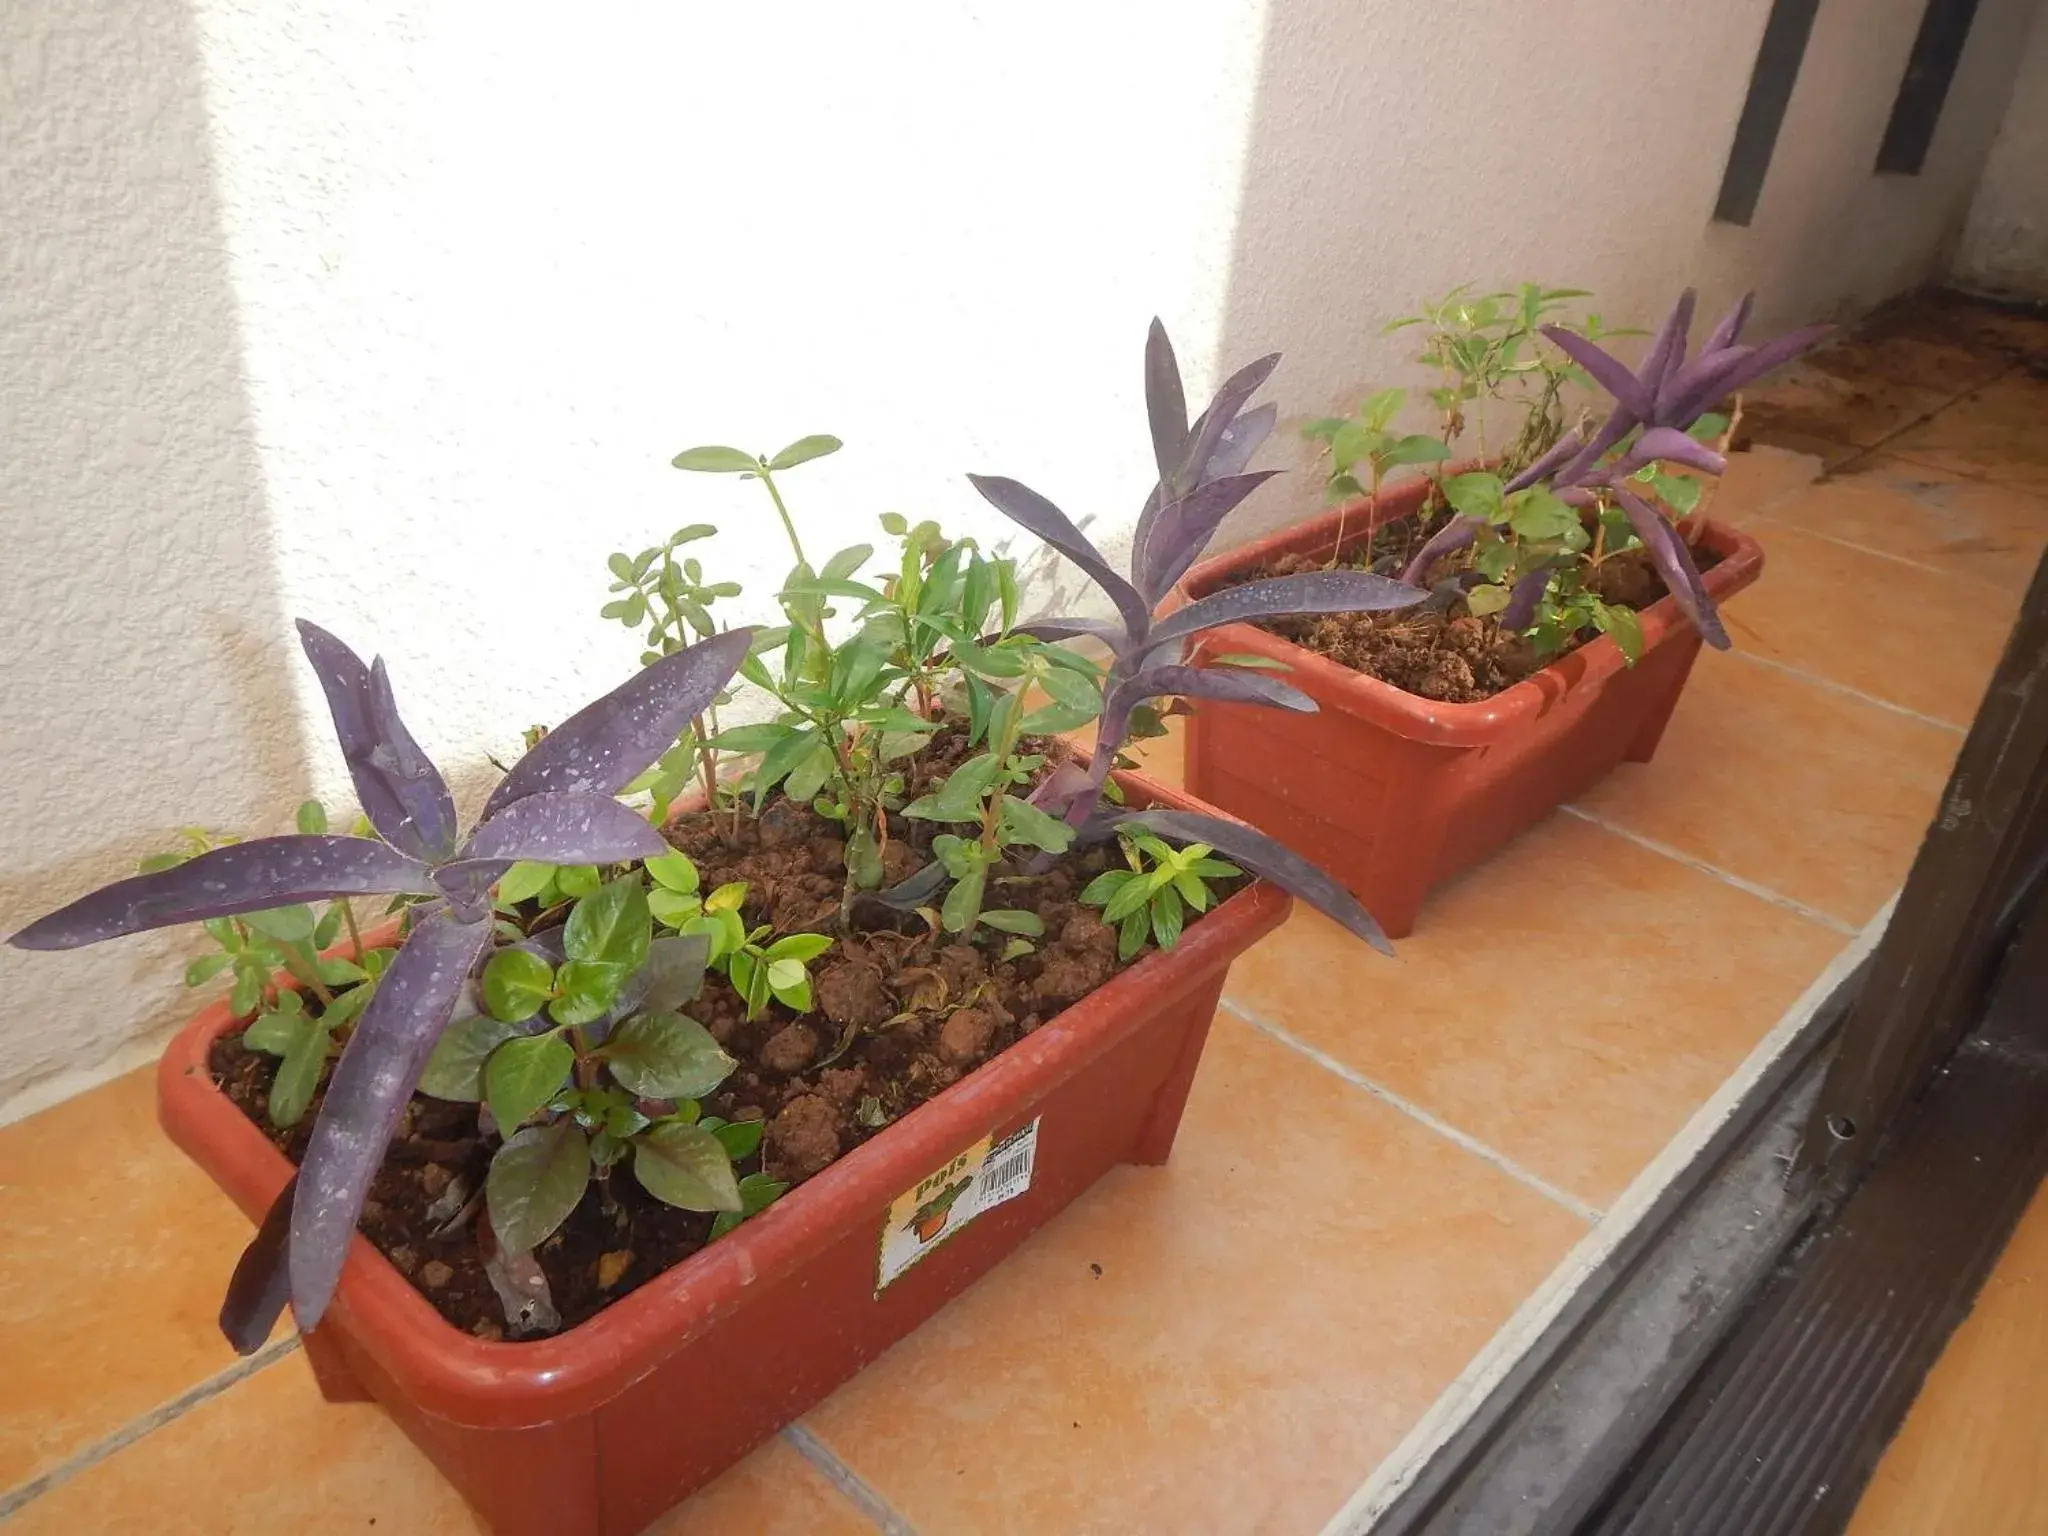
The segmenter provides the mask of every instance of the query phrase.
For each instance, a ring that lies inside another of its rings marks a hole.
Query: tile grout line
[[[917,1536],[914,1527],[890,1506],[884,1498],[823,1443],[813,1432],[798,1422],[789,1424],[780,1433],[780,1438],[851,1503],[885,1536]]]
[[[1606,1265],[1627,1235],[1644,1219],[1673,1178],[1694,1160],[1776,1059],[1798,1042],[1836,986],[1873,952],[1896,910],[1896,891],[1851,941],[1834,956],[1738,1066],[1616,1200],[1605,1216],[1516,1309],[1410,1430],[1402,1442],[1377,1465],[1323,1529],[1321,1536],[1365,1536],[1374,1520],[1477,1409],[1555,1321],[1582,1283]]]
[[[1837,934],[1852,937],[1860,931],[1855,926],[1763,885],[1730,872],[1669,845],[1642,835],[1574,804],[1563,804],[1559,810],[1651,852],[1696,870],[1757,898],[1781,907]]]
[[[1759,523],[1769,524],[1772,528],[1830,544],[1838,548],[1867,555],[1952,581],[1990,591],[2003,593],[2006,589],[1977,576],[1928,564],[1918,560],[1779,519],[1766,512],[1760,511],[1751,515],[1743,526],[1747,528]]]
[[[89,1445],[47,1471],[0,1496],[0,1521],[6,1520],[25,1505],[163,1427],[299,1348],[300,1338],[294,1334],[254,1353]]]
[[[1589,1223],[1598,1224],[1603,1212],[1523,1167],[1500,1152],[1363,1074],[1226,995],[1220,1005],[1248,1026],[1415,1121]]]
[[[1733,649],[1723,654],[1748,663],[1769,668],[1811,684],[1942,731],[1957,738],[1966,734],[1963,727],[1897,704],[1820,675],[1744,649]]]

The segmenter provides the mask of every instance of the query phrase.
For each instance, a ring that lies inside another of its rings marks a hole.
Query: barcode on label
[[[982,1170],[977,1211],[984,1211],[1027,1192],[1030,1186],[1035,1158],[1037,1122],[1033,1122],[992,1150]]]

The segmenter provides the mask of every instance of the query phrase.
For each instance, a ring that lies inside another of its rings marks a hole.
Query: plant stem
[[[339,902],[344,924],[349,936],[353,956],[359,964],[365,949],[350,902],[343,897]]]
[[[780,517],[787,537],[797,560],[801,564],[808,565],[790,515],[774,483],[766,462],[762,461],[758,470],[758,476],[767,490]]]

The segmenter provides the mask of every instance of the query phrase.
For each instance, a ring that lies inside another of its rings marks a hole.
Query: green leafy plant
[[[1216,900],[1209,883],[1239,877],[1243,873],[1237,866],[1213,856],[1214,849],[1198,842],[1176,849],[1146,831],[1123,834],[1119,841],[1128,868],[1107,870],[1090,881],[1077,898],[1084,904],[1102,907],[1102,921],[1118,928],[1119,957],[1127,960],[1137,954],[1149,937],[1160,949],[1171,949],[1177,944],[1189,913],[1204,913]]]
[[[1302,431],[1306,439],[1325,442],[1329,463],[1325,487],[1325,499],[1340,504],[1339,519],[1331,560],[1334,569],[1344,548],[1344,514],[1347,503],[1368,494],[1376,505],[1385,479],[1399,468],[1439,463],[1450,455],[1444,442],[1427,434],[1402,434],[1392,431],[1392,421],[1406,401],[1407,390],[1396,388],[1378,391],[1363,402],[1353,418],[1327,418],[1309,423]],[[1363,482],[1357,477],[1361,465],[1368,476]]]

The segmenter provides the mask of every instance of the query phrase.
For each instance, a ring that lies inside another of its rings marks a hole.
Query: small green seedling
[[[1120,839],[1129,869],[1106,871],[1090,881],[1077,898],[1084,904],[1103,907],[1103,922],[1119,926],[1119,959],[1130,960],[1149,936],[1160,949],[1172,949],[1179,940],[1187,911],[1205,912],[1215,899],[1208,882],[1233,878],[1243,874],[1237,866],[1213,857],[1210,846],[1194,842],[1177,851],[1152,834],[1142,832]]]

